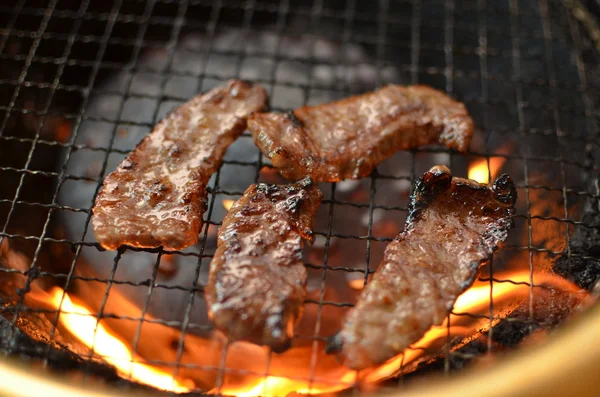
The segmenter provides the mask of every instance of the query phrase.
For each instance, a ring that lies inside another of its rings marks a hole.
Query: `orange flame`
[[[347,369],[343,369],[340,379],[333,379],[328,382],[319,381],[317,380],[310,382],[305,379],[292,379],[287,377],[277,376],[267,376],[261,379],[239,385],[231,386],[225,386],[211,390],[207,394],[234,395],[238,397],[254,397],[258,396],[267,397],[284,397],[291,393],[305,394],[309,394],[313,395],[338,392],[352,387],[356,381],[357,372]]]
[[[224,199],[222,202],[223,207],[228,211],[230,210],[233,205],[235,201],[230,199]]]
[[[351,387],[355,380],[355,372],[351,371],[347,371],[342,378],[329,386],[319,384],[316,381],[311,387],[306,380],[298,380],[277,376],[268,376],[256,382],[238,387],[222,387],[220,393],[223,395],[234,395],[238,397],[254,397],[258,396],[269,397],[282,397],[293,392],[300,394],[316,394],[331,393],[341,391]],[[219,389],[213,389],[208,394],[217,394]]]
[[[116,367],[119,375],[164,390],[179,392],[186,392],[191,390],[189,380],[181,381],[175,380],[172,375],[137,360],[128,346],[108,331],[87,308],[73,302],[66,292],[58,288],[52,288],[49,300],[59,311],[59,321],[70,333],[90,348],[99,356],[108,363]]]
[[[510,302],[516,303],[527,297],[530,291],[530,286],[526,283],[530,283],[530,274],[527,269],[519,272],[503,275],[499,278],[512,281],[496,283],[492,286],[487,282],[479,282],[461,295],[454,304],[453,313],[442,325],[432,327],[422,338],[403,353],[376,368],[364,371],[361,375],[361,382],[374,383],[398,374],[399,370],[417,359],[438,354],[448,335],[466,337],[471,336],[489,327],[489,319],[484,317],[478,320],[459,314],[466,313],[486,315],[489,308],[490,297],[494,302],[495,306],[506,311]],[[293,392],[304,394],[316,394],[337,392],[349,388],[356,382],[357,376],[356,372],[341,366],[341,372],[336,372],[337,378],[336,383],[328,383],[317,381],[311,382],[275,376],[268,376],[264,378],[246,382],[241,385],[225,385],[219,389],[211,390],[212,394],[234,395],[242,397],[262,396],[269,397],[276,397],[285,396]],[[567,291],[575,292],[580,290],[568,281],[552,274],[535,274],[535,284],[546,284]]]
[[[354,279],[348,280],[348,284],[350,287],[351,288],[355,290],[361,290],[364,288],[365,284],[364,279],[360,278],[356,278],[358,279]]]
[[[460,322],[462,313],[481,314],[488,310],[490,301],[497,305],[505,304],[507,300],[514,300],[526,297],[530,290],[530,275],[529,271],[521,271],[505,275],[500,279],[510,280],[510,282],[505,282],[490,284],[481,282],[472,287],[459,296],[455,303],[451,314],[442,325],[433,327],[426,333],[424,337],[404,352],[404,357],[398,356],[384,364],[372,372],[364,379],[368,382],[373,382],[390,377],[397,373],[401,365],[405,365],[420,357],[432,343],[441,337],[445,338],[448,333],[454,335],[469,336],[474,334],[476,330],[489,327],[489,319],[483,318],[483,322],[472,322],[468,327],[454,326],[454,322]],[[558,276],[550,274],[536,274],[535,279],[535,284],[547,284],[563,290],[575,292],[580,290],[568,281]]]
[[[480,183],[489,183],[490,179],[490,174],[493,179],[496,176],[507,159],[503,157],[489,157],[489,166],[488,163],[488,159],[487,158],[479,160],[470,165],[468,173],[468,178],[476,181]]]
[[[465,338],[476,335],[490,326],[488,316],[490,298],[494,299],[494,318],[506,315],[519,303],[526,299],[531,291],[530,280],[529,270],[521,270],[510,273],[495,276],[510,282],[494,282],[492,286],[486,281],[479,281],[459,297],[448,320],[439,326],[432,327],[422,338],[401,354],[376,368],[364,370],[360,374],[343,366],[333,357],[324,354],[321,346],[318,352],[317,365],[311,381],[293,369],[299,364],[297,358],[311,356],[311,345],[294,348],[284,354],[272,356],[271,371],[272,375],[264,377],[257,374],[224,376],[221,387],[215,387],[210,393],[243,397],[257,396],[274,397],[285,396],[290,393],[311,394],[333,393],[352,387],[359,382],[364,386],[373,385],[382,380],[397,375],[401,370],[410,371],[417,363],[443,353],[448,340],[453,340],[458,336]],[[158,388],[180,392],[189,391],[195,387],[191,379],[196,379],[192,372],[185,372],[185,379],[176,379],[162,368],[150,365],[142,360],[158,359],[132,353],[131,348],[105,327],[110,319],[99,322],[89,309],[75,302],[61,290],[55,287],[49,296],[42,291],[38,298],[57,309],[61,308],[59,320],[64,327],[107,362],[117,367],[120,375]],[[568,281],[550,273],[540,273],[534,275],[536,285],[544,285],[571,293],[580,290]],[[267,353],[266,349],[243,342],[236,342],[240,354],[252,356]],[[232,369],[245,364],[229,362],[229,355],[225,366]],[[194,349],[194,341],[188,335],[185,342],[189,349]],[[199,346],[198,354],[202,354],[210,346]],[[198,357],[194,355],[190,359],[197,363]],[[463,316],[466,312],[475,316]],[[235,353],[231,358],[236,361]]]

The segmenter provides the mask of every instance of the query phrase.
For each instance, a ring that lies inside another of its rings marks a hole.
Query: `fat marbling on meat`
[[[480,184],[474,181],[450,176],[450,172],[445,166],[436,166],[422,176],[417,183],[409,205],[409,213],[404,230],[388,246],[375,275],[362,292],[356,304],[346,315],[340,332],[330,340],[329,351],[339,351],[344,364],[354,369],[361,369],[380,364],[400,353],[422,337],[431,326],[441,324],[452,308],[458,296],[473,283],[480,265],[488,260],[491,255],[506,238],[513,224],[514,207],[516,200],[516,189],[510,177],[506,174],[501,175],[489,186]]]
[[[160,122],[156,126],[104,181],[103,186],[96,199],[93,211],[93,226],[96,238],[104,248],[115,249],[122,245],[149,248],[161,246],[166,249],[182,249],[197,242],[206,200],[206,186],[212,174],[217,170],[228,147],[245,130],[247,117],[254,112],[262,110],[267,104],[267,96],[263,87],[232,79],[222,86],[195,97],[182,105]]]
[[[298,180],[308,175],[314,181],[337,181],[345,179],[357,179],[368,175],[381,162],[400,150],[406,150],[437,143],[462,152],[468,150],[473,132],[474,124],[464,105],[454,100],[442,92],[423,85],[407,86],[389,85],[376,91],[317,106],[305,106],[288,113],[256,113],[248,120],[248,127],[256,144],[271,161],[281,175],[291,180]]]
[[[243,340],[270,347],[275,351],[283,351],[289,347],[293,334],[294,326],[302,314],[307,274],[302,258],[302,245],[303,239],[313,242],[312,219],[323,196],[316,184],[307,178],[291,185],[273,185],[263,184],[251,185],[240,199],[234,203],[224,220],[219,232],[217,249],[210,265],[209,278],[205,292],[210,317],[217,328],[226,334],[230,341]]]

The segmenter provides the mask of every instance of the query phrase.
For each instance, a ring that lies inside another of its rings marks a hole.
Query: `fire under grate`
[[[325,0],[170,1],[16,1],[0,5],[0,120],[0,300],[0,351],[45,363],[52,369],[79,370],[85,379],[98,378],[127,387],[148,381],[143,372],[150,369],[154,387],[170,390],[245,395],[271,395],[364,388],[375,382],[391,386],[431,372],[459,370],[488,352],[507,350],[542,337],[588,301],[578,287],[593,293],[600,273],[599,140],[597,122],[598,56],[578,2],[495,0],[429,2],[380,0],[376,2]],[[221,170],[213,177],[200,244],[180,252],[128,249],[106,252],[96,243],[90,228],[90,209],[103,179],[165,113],[198,93],[232,78],[250,79],[268,88],[272,108],[279,110],[326,102],[391,83],[426,84],[443,90],[466,104],[478,127],[471,151],[465,157],[436,147],[398,153],[364,180],[321,185],[325,198],[316,218],[316,244],[304,251],[309,277],[305,316],[297,330],[293,349],[281,355],[244,343],[229,344],[212,330],[204,305],[203,288],[219,225],[228,207],[252,182],[282,182],[245,133],[229,150]],[[411,186],[418,176],[435,164],[447,164],[455,175],[485,179],[508,171],[518,185],[516,225],[505,247],[485,267],[470,294],[453,310],[448,323],[386,367],[354,374],[324,352],[325,340],[339,328],[340,321],[376,268],[386,245],[402,229]],[[129,358],[118,372],[112,366],[118,346],[104,338],[105,331],[121,340]],[[73,336],[85,332],[87,319],[91,321],[88,336]]]

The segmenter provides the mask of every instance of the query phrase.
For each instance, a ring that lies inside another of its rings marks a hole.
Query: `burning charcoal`
[[[164,255],[161,260],[158,267],[158,271],[163,275],[168,278],[172,277],[176,274],[179,269],[178,258],[173,255]]]
[[[554,262],[553,270],[558,274],[572,281],[581,287],[589,290],[593,289],[600,279],[600,203],[596,200],[590,198],[586,204],[585,213],[581,221],[585,226],[579,226],[571,239],[571,246],[570,252],[566,252]],[[594,182],[598,185],[598,179]]]

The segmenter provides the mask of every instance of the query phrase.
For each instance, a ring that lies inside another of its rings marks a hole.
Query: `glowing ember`
[[[224,199],[222,202],[223,207],[228,211],[230,210],[235,201],[230,199]]]
[[[59,321],[70,333],[90,348],[105,361],[115,366],[121,376],[164,390],[179,392],[188,392],[191,388],[174,379],[171,375],[142,362],[136,361],[129,347],[106,329],[88,309],[81,305],[75,304],[65,292],[58,288],[54,288],[51,292],[50,302],[58,309],[60,308]],[[190,380],[183,383],[189,384]],[[64,292],[64,298],[60,304]]]
[[[274,376],[268,376],[264,378],[238,386],[229,387],[225,386],[219,389],[213,389],[208,393],[211,394],[234,395],[240,397],[253,397],[257,396],[270,397],[282,397],[294,392],[300,394],[315,394],[333,393],[347,389],[356,383],[356,372],[344,368],[343,374],[339,380],[328,383],[316,381],[310,382],[302,379],[291,379],[286,377]]]
[[[489,183],[490,177],[494,178],[496,176],[506,160],[504,157],[491,157],[488,165],[488,159],[483,159],[476,162],[469,166],[468,178],[476,181],[480,183]]]
[[[58,123],[58,125],[55,131],[55,138],[58,142],[65,143],[68,141],[71,135],[72,127],[71,122],[68,120],[63,120]]]
[[[290,392],[295,392],[301,394],[314,394],[329,393],[346,389],[349,386],[333,386],[330,388],[322,388],[308,387],[307,382],[302,380],[295,380],[287,378],[274,376],[269,376],[252,384],[237,389],[227,388],[223,388],[221,392],[226,395],[235,395],[239,397],[270,396],[282,396]],[[213,390],[210,394],[215,394],[218,390]],[[283,390],[289,390],[287,393]]]
[[[348,284],[350,287],[351,288],[357,290],[361,290],[364,288],[365,284],[364,280],[363,278],[357,279],[359,278],[355,279],[352,279],[348,280]]]

